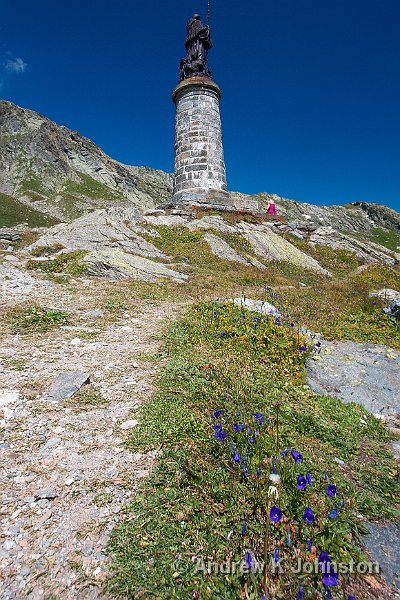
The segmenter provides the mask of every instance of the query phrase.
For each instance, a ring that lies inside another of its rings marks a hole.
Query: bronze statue
[[[185,43],[185,47],[187,51],[187,57],[181,61],[180,70],[180,81],[191,77],[202,76],[211,78],[211,73],[208,68],[208,51],[212,46],[209,25],[202,25],[200,15],[196,14],[187,22],[187,34]]]

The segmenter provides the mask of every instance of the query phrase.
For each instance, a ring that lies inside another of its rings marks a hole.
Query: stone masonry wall
[[[176,203],[193,200],[200,200],[209,189],[222,190],[227,190],[225,165],[223,151],[221,122],[219,108],[220,90],[213,81],[200,78],[186,80],[177,86],[173,96],[176,106],[175,151],[174,187],[172,202]]]

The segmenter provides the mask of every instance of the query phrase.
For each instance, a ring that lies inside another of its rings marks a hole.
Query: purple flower
[[[324,572],[324,570],[328,567],[326,566],[332,562],[328,553],[324,551],[322,551],[319,556],[318,561],[318,563],[322,571]]]
[[[337,573],[333,571],[332,572],[326,573],[323,575],[322,580],[325,586],[329,587],[332,586],[337,586],[338,584],[338,573]]]
[[[298,592],[296,596],[296,600],[304,600],[304,588],[300,584]]]
[[[377,304],[376,301],[373,301],[372,304],[374,306]]]
[[[262,413],[256,413],[254,416],[254,418],[258,423],[260,426],[262,425],[264,421],[264,417],[263,417]]]
[[[339,512],[337,508],[335,508],[331,510],[328,516],[333,519],[337,519]]]
[[[281,321],[278,317],[276,318],[275,319],[275,324],[280,325],[281,325]]]
[[[288,453],[289,452],[289,448],[285,448],[281,453],[282,458],[283,457],[287,457],[286,456]]]
[[[221,332],[221,337],[226,337],[226,332]]]
[[[233,458],[234,462],[239,463],[240,463],[241,459],[241,457],[240,452],[236,451]]]
[[[213,417],[214,415],[214,419],[218,419],[222,412],[222,411],[223,410],[219,409],[215,411]]]
[[[307,486],[307,482],[305,477],[300,475],[297,478],[297,482],[296,486],[298,490],[305,490]]]
[[[248,521],[244,520],[242,528],[242,535],[244,536],[246,534],[247,530],[247,522]]]
[[[337,489],[336,485],[332,484],[329,484],[326,489],[326,492],[328,496],[333,497],[336,495]]]
[[[250,552],[248,551],[246,551],[245,561],[247,566],[252,570],[252,556]]]
[[[309,472],[307,472],[305,477],[307,482],[309,486],[313,485],[312,476],[311,478],[311,473]]]
[[[277,546],[274,551],[274,560],[275,562],[279,562],[279,549]]]
[[[311,524],[315,522],[315,517],[313,512],[311,508],[306,508],[303,515],[303,519],[306,523]]]
[[[261,475],[261,469],[259,466],[257,469],[257,477],[260,477]]]
[[[298,350],[300,351],[298,352],[306,352],[308,348],[306,347],[308,346],[303,346],[305,345],[301,346],[300,346]]]
[[[282,518],[283,515],[282,510],[277,507],[273,506],[270,510],[270,520],[275,523],[279,522]]]
[[[302,454],[295,450],[292,450],[291,453],[291,455],[293,459],[296,463],[298,463],[302,462],[303,459]]]
[[[219,312],[215,310],[213,313],[214,316],[218,316],[219,314]]]
[[[221,442],[225,440],[227,436],[226,432],[225,432],[221,429],[215,432],[214,438]]]
[[[292,328],[296,325],[293,323],[294,322],[290,323],[290,327]]]
[[[313,551],[312,550],[312,546],[310,538],[307,538],[307,547],[309,552]]]
[[[244,429],[245,425],[244,423],[240,424],[234,423],[233,426],[234,431],[237,432],[242,431]]]
[[[350,596],[349,595],[348,600],[356,600],[354,596]]]
[[[222,424],[214,424],[213,427],[213,429],[217,432],[222,430]]]

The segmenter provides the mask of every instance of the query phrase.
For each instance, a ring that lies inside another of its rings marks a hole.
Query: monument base
[[[182,208],[188,211],[192,211],[197,212],[202,210],[207,211],[228,212],[261,216],[264,214],[262,203],[259,199],[218,189],[201,190],[197,189],[186,190],[174,195],[169,202],[164,203],[159,207],[162,209],[171,209]]]

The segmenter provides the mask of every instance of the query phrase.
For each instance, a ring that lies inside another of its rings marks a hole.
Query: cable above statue
[[[185,43],[185,47],[187,51],[187,57],[181,61],[180,68],[180,81],[193,77],[207,77],[211,78],[211,73],[208,68],[208,51],[212,46],[209,25],[202,25],[200,15],[196,14],[187,22],[187,34]]]

